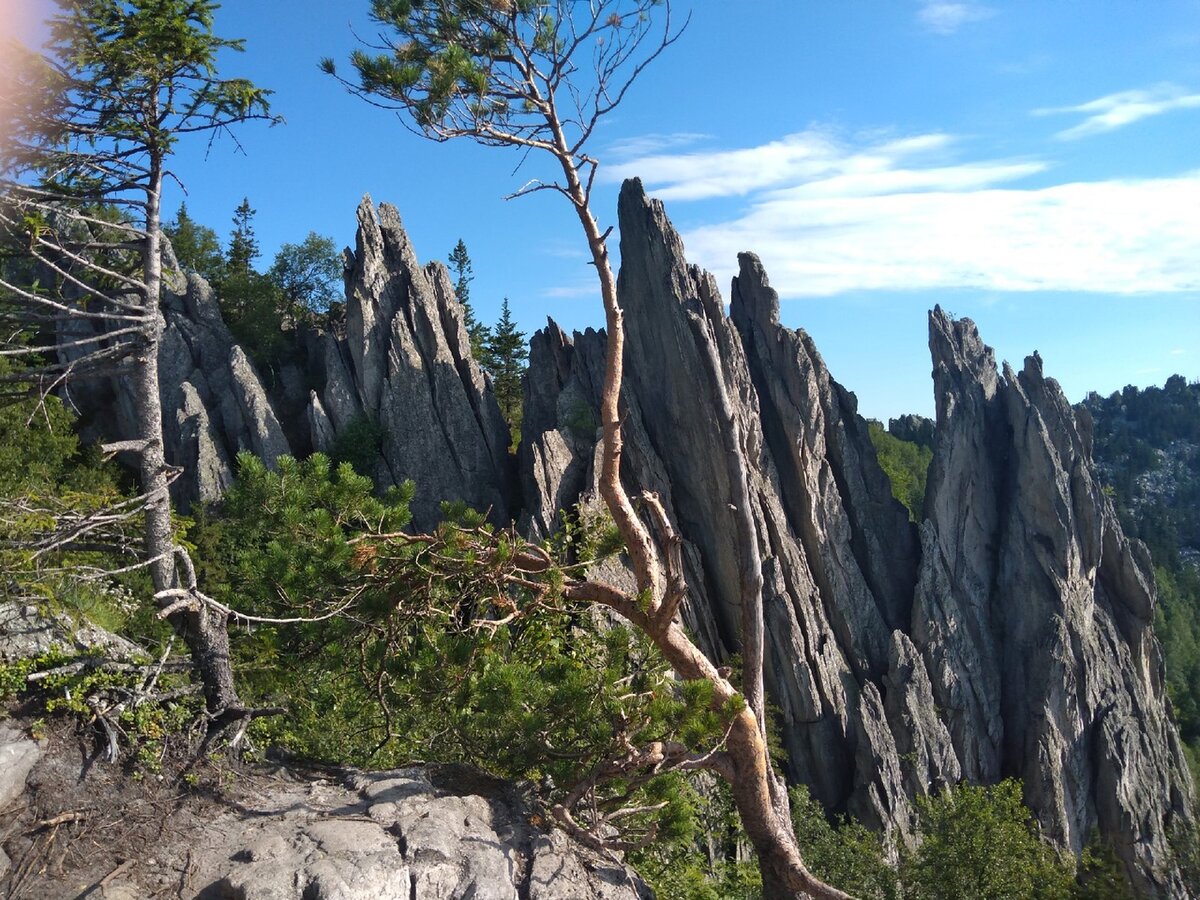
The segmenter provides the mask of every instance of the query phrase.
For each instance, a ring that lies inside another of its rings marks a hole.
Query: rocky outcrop
[[[1187,819],[1192,787],[1166,707],[1157,646],[1150,631],[1154,589],[1143,550],[1126,540],[1093,474],[1087,422],[1078,420],[1035,356],[1020,374],[1001,372],[972,325],[933,312],[930,327],[938,417],[924,519],[918,530],[894,499],[852,395],[833,380],[807,334],[780,326],[777,299],[756,256],[742,254],[727,318],[713,279],[689,264],[662,207],[629,181],[620,198],[621,259],[619,292],[627,326],[623,477],[631,493],[655,490],[683,539],[690,592],[684,621],[715,659],[737,649],[739,555],[723,453],[732,432],[746,464],[763,577],[768,643],[767,680],[792,778],[806,782],[828,808],[846,810],[903,838],[911,824],[914,798],[965,779],[983,784],[1018,775],[1046,834],[1077,852],[1095,831],[1114,846],[1141,890],[1153,896],[1179,892],[1166,868],[1168,830]],[[521,466],[528,531],[545,535],[573,504],[594,505],[595,430],[605,337],[594,331],[568,338],[552,322],[532,343]],[[733,418],[723,420],[713,399],[718,378],[733,401]]]
[[[147,898],[161,893],[198,900],[375,900],[380,897],[419,900],[650,900],[651,891],[614,853],[598,854],[543,824],[548,815],[526,789],[461,766],[420,766],[374,773],[326,769],[319,772],[296,772],[279,766],[243,765],[234,780],[193,791],[178,784],[138,783],[112,769],[80,758],[76,737],[34,742],[18,730],[0,725],[0,809],[7,827],[0,839],[0,890],[5,896],[46,897]],[[56,846],[68,865],[44,865],[48,826],[109,822],[100,841],[61,838]]]
[[[946,733],[937,722],[931,733],[911,733],[927,682],[916,679],[883,700],[885,676],[900,678],[912,655],[893,651],[893,632],[906,627],[917,565],[917,543],[902,507],[892,499],[852,396],[835,384],[807,337],[779,326],[777,301],[756,258],[746,254],[734,288],[733,319],[726,317],[718,289],[709,276],[686,263],[681,243],[659,203],[648,199],[636,181],[623,188],[619,208],[622,268],[618,288],[627,323],[623,476],[632,492],[655,490],[683,539],[690,595],[683,612],[685,623],[718,660],[738,648],[739,564],[722,432],[734,428],[748,468],[765,586],[769,691],[781,714],[780,736],[788,752],[790,773],[831,808],[850,809],[877,825],[907,829],[910,806],[904,784],[928,787],[957,777]],[[531,521],[540,521],[591,491],[594,426],[578,430],[572,423],[597,421],[603,335],[577,335],[573,344],[553,325],[534,337],[526,402],[522,473]],[[720,421],[712,398],[718,377],[733,401],[733,421]],[[568,463],[558,476],[537,463],[557,454]]]
[[[164,250],[163,330],[159,348],[159,391],[163,408],[164,450],[168,463],[180,470],[170,489],[177,508],[186,513],[194,503],[217,500],[232,483],[236,454],[247,450],[271,464],[281,455],[292,451],[259,374],[223,321],[212,288],[200,275],[182,275],[168,244]],[[138,434],[134,400],[127,379],[119,378],[72,382],[65,397],[82,415],[85,437],[124,441]],[[64,361],[70,354],[60,350]]]
[[[1013,774],[1023,778],[1026,799],[1050,838],[1078,852],[1096,830],[1115,847],[1142,894],[1155,896],[1180,890],[1164,866],[1170,829],[1187,821],[1193,789],[1177,736],[1166,709],[1160,652],[1151,630],[1155,587],[1146,549],[1126,539],[1094,472],[1087,413],[1075,414],[1056,382],[1045,377],[1036,353],[1015,373],[1006,363],[1000,373],[970,320],[953,321],[937,308],[929,318],[938,394],[937,442],[927,492],[923,563],[914,612],[914,638],[929,666],[937,705],[949,713],[952,737],[966,776],[982,782]]]
[[[634,900],[652,896],[641,881],[623,866],[571,843],[561,831],[545,832],[528,823],[531,815],[512,790],[492,781],[482,792],[420,768],[353,776],[345,787],[317,782],[286,807],[271,799],[276,814],[248,823],[235,845],[212,850],[198,861],[199,869],[216,866],[216,879],[205,894],[239,900],[353,900],[388,896],[436,900]]]
[[[1181,894],[1167,867],[1166,834],[1188,818],[1194,791],[1165,702],[1159,651],[1152,633],[1154,587],[1144,548],[1126,539],[1094,473],[1089,419],[1074,412],[1035,354],[1019,372],[998,365],[971,322],[932,312],[929,332],[938,420],[896,419],[891,430],[934,447],[924,511],[918,526],[892,496],[853,396],[833,379],[808,335],[781,326],[778,300],[757,257],[741,254],[728,316],[714,279],[686,262],[683,246],[660,205],[629,181],[620,196],[621,268],[618,289],[627,327],[622,476],[631,494],[655,491],[680,535],[690,593],[680,616],[710,657],[722,661],[738,650],[741,566],[727,456],[736,452],[744,465],[762,575],[769,689],[792,780],[805,782],[824,805],[906,838],[916,798],[963,779],[983,784],[1018,775],[1046,835],[1076,851],[1096,832],[1115,847],[1139,890],[1151,896]],[[472,359],[459,305],[442,265],[420,266],[393,207],[360,205],[356,249],[346,253],[347,329],[304,339],[311,372],[279,372],[270,403],[253,368],[228,336],[206,284],[193,276],[166,301],[162,364],[169,460],[187,469],[176,488],[184,500],[214,498],[229,484],[233,455],[245,448],[271,460],[281,452],[354,448],[356,461],[372,469],[380,486],[415,480],[414,524],[425,529],[438,520],[440,500],[461,500],[540,539],[559,529],[565,517],[604,515],[595,486],[598,414],[607,337],[594,329],[569,337],[552,322],[532,338],[517,474],[510,469],[509,436],[486,378]],[[289,849],[319,869],[320,839],[295,837]],[[601,578],[628,579],[618,560],[605,564]],[[116,423],[131,406],[116,387]],[[288,441],[273,410],[287,406]],[[714,399],[721,392],[730,400],[728,415]]]
[[[413,479],[417,485],[412,509],[415,526],[428,529],[440,519],[440,501],[460,500],[502,522],[515,513],[514,478],[508,452],[509,433],[490,388],[470,352],[470,344],[448,274],[440,262],[421,267],[394,207],[384,203],[377,209],[367,196],[359,207],[356,249],[345,251],[347,319],[345,338],[329,333],[320,338],[324,387],[311,396],[308,412],[312,447],[328,446],[353,425],[369,422],[378,439],[374,476],[380,487]]]

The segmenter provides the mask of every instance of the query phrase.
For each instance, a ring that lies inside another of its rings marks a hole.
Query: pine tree
[[[219,283],[224,274],[225,261],[216,232],[212,229],[197,223],[190,217],[185,203],[181,203],[175,218],[163,226],[164,233],[169,237],[177,260],[183,270],[196,272],[212,283]]]
[[[470,293],[470,282],[474,280],[472,264],[464,241],[460,238],[448,258],[452,270],[455,274],[455,294],[462,306],[464,323],[470,340],[472,356],[482,364],[487,352],[487,345],[491,338],[491,332],[487,325],[478,321],[469,299]]]
[[[228,274],[233,277],[250,275],[253,271],[253,263],[260,254],[260,248],[253,227],[253,218],[256,214],[256,210],[250,207],[248,198],[244,198],[236,210],[233,219],[234,229],[231,235],[227,256]]]
[[[512,431],[514,444],[519,441],[522,417],[523,381],[528,353],[525,334],[518,330],[510,312],[508,297],[503,299],[500,319],[491,331],[485,349],[483,365],[493,378],[493,389],[501,410]]]

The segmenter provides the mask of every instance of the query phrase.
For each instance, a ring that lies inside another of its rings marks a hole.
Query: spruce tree
[[[477,319],[470,301],[470,282],[474,280],[472,264],[464,241],[460,238],[448,258],[452,272],[455,274],[455,294],[462,306],[464,323],[470,340],[472,356],[482,364],[491,335],[490,329]]]
[[[184,271],[196,272],[212,283],[219,283],[224,274],[225,261],[216,232],[212,229],[197,223],[190,217],[185,203],[180,203],[175,219],[163,225],[164,233],[169,237],[177,260]]]
[[[234,229],[231,234],[227,256],[227,263],[230,277],[247,276],[253,272],[253,264],[260,254],[260,248],[256,238],[253,226],[253,218],[256,214],[256,210],[250,207],[248,198],[244,198],[235,211],[233,219]]]
[[[216,63],[223,50],[242,50],[242,42],[213,35],[214,1],[200,0],[59,0],[59,12],[50,22],[51,38],[45,56],[30,56],[21,105],[0,146],[0,227],[46,277],[29,286],[0,277],[4,313],[19,326],[4,328],[0,351],[20,355],[37,329],[80,336],[69,343],[71,360],[34,362],[20,377],[32,377],[37,391],[84,374],[119,376],[131,399],[134,427],[127,439],[104,447],[108,454],[124,453],[135,463],[141,485],[140,507],[122,504],[121,520],[139,511],[144,525],[145,562],[153,581],[155,603],[188,644],[204,685],[211,726],[217,729],[252,716],[238,697],[229,660],[228,613],[199,590],[189,552],[176,538],[169,491],[172,468],[165,457],[158,357],[164,331],[161,203],[164,182],[176,144],[196,133],[214,133],[250,119],[269,119],[267,93],[246,80],[220,78]],[[72,534],[96,537],[84,528],[65,534],[62,547],[69,550]]]
[[[509,300],[504,297],[500,318],[491,332],[486,346],[484,366],[493,378],[493,389],[501,410],[513,433],[514,444],[519,441],[522,416],[523,377],[527,367],[528,352],[525,334],[518,330],[510,312]]]

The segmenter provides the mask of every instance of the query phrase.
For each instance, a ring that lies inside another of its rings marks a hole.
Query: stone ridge
[[[927,497],[926,544],[914,621],[926,627],[917,642],[933,673],[938,706],[955,709],[954,742],[969,779],[986,782],[1012,774],[1023,778],[1026,801],[1051,839],[1078,852],[1098,829],[1126,863],[1139,894],[1182,896],[1183,888],[1165,868],[1170,829],[1189,820],[1193,785],[1166,707],[1159,647],[1152,633],[1154,594],[1152,571],[1144,547],[1127,540],[1095,474],[1087,422],[1080,422],[1055,380],[1044,377],[1041,357],[1029,356],[1019,373],[1005,363],[1001,374],[970,320],[954,322],[937,308],[929,316],[935,371],[946,376],[946,395],[939,394],[937,441]]]
[[[1089,418],[1073,411],[1035,353],[1019,371],[998,364],[970,320],[954,320],[936,307],[928,321],[937,417],[923,518],[915,527],[890,492],[853,394],[834,381],[808,334],[780,326],[778,299],[757,256],[741,253],[728,316],[713,277],[686,262],[682,241],[658,203],[634,180],[622,185],[618,209],[622,266],[617,286],[627,325],[622,478],[631,494],[656,491],[680,536],[690,593],[681,619],[712,659],[723,661],[738,650],[739,565],[724,448],[735,445],[745,464],[763,577],[768,688],[791,780],[805,782],[823,804],[907,840],[917,798],[962,780],[986,784],[1017,775],[1046,836],[1077,852],[1096,831],[1116,849],[1140,893],[1184,897],[1184,888],[1168,867],[1167,833],[1188,821],[1195,792],[1167,706],[1159,647],[1153,635],[1154,585],[1146,548],[1126,538],[1094,472]],[[198,277],[171,279],[164,303],[166,327],[160,358],[168,460],[186,471],[173,488],[181,505],[218,498],[231,481],[235,453],[246,449],[272,462],[283,452],[331,449],[352,433],[379,437],[372,468],[380,486],[415,480],[414,525],[431,528],[443,499],[460,499],[537,540],[556,532],[567,515],[603,514],[595,483],[600,397],[607,335],[591,330],[569,337],[553,322],[533,336],[516,471],[508,452],[509,435],[488,382],[471,355],[460,308],[443,265],[420,265],[394,207],[361,203],[355,250],[346,250],[346,331],[301,336],[308,372],[283,370],[269,393],[221,320],[211,289]],[[125,437],[133,407],[120,382],[71,389],[94,435]],[[629,571],[616,559],[600,566],[597,576],[628,585]],[[731,399],[731,415],[718,414],[717,387]]]
[[[383,486],[412,479],[418,488],[412,507],[414,526],[429,529],[440,519],[440,501],[459,500],[489,513],[495,522],[508,522],[514,511],[514,475],[508,452],[509,432],[484,375],[471,356],[468,337],[446,268],[437,262],[421,267],[394,206],[384,203],[376,209],[368,196],[359,205],[356,249],[344,251],[347,306],[346,337],[323,334],[318,356],[323,362],[325,387],[312,393],[306,417],[311,424],[311,443],[317,449],[327,448],[354,423],[369,420],[379,427],[382,435],[375,465],[376,483]]]
[[[212,288],[199,275],[182,276],[169,244],[164,241],[163,331],[158,353],[160,397],[163,409],[164,451],[168,463],[182,470],[171,486],[172,498],[180,512],[188,512],[195,503],[217,501],[232,482],[236,455],[244,451],[253,453],[271,466],[279,456],[291,452],[288,441],[259,374],[224,323]],[[116,377],[100,381],[81,381],[68,388],[68,399],[80,413],[84,439],[126,440],[138,433],[134,404],[126,380]],[[61,349],[58,354],[65,360],[69,354]]]
[[[779,325],[778,298],[754,254],[740,254],[728,318],[712,277],[687,264],[678,234],[638,181],[627,181],[619,197],[622,270],[618,288],[627,326],[623,478],[631,493],[656,490],[683,539],[690,595],[681,614],[706,651],[718,660],[737,648],[739,601],[721,430],[736,426],[749,473],[765,586],[769,689],[792,778],[806,783],[827,808],[847,811],[904,839],[911,828],[914,799],[964,779],[980,784],[1018,775],[1046,835],[1077,852],[1096,830],[1115,847],[1141,894],[1184,897],[1183,887],[1167,868],[1167,833],[1188,819],[1194,789],[1166,708],[1158,646],[1152,634],[1153,582],[1145,549],[1125,537],[1094,475],[1088,421],[1079,419],[1034,355],[1020,373],[1000,369],[970,320],[954,321],[936,308],[929,319],[938,418],[923,521],[917,529],[891,494],[853,396],[833,380],[808,335]],[[573,505],[595,510],[594,461],[604,334],[592,332],[569,339],[553,322],[533,338],[521,463],[527,532],[545,535]],[[712,379],[721,378],[735,406],[733,423],[716,417]],[[611,565],[602,577],[628,577]]]

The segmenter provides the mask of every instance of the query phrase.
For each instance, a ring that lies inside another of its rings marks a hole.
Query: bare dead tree
[[[135,514],[143,525],[144,563],[151,572],[159,608],[186,641],[203,683],[209,713],[218,728],[248,715],[237,694],[230,661],[226,614],[205,603],[187,574],[192,568],[173,531],[169,485],[177,471],[165,459],[158,362],[162,332],[163,261],[162,194],[176,142],[194,135],[232,135],[232,126],[254,119],[271,121],[266,92],[241,79],[222,79],[215,70],[218,51],[241,48],[241,43],[212,35],[214,3],[203,0],[163,0],[153,3],[61,0],[45,55],[7,48],[1,106],[9,120],[0,153],[0,235],[5,254],[0,272],[0,357],[23,362],[0,375],[7,392],[44,396],[82,377],[121,377],[133,399],[137,434],[103,448],[108,455],[123,454],[136,462],[142,495],[119,512],[100,512],[85,521],[63,521],[42,536],[55,550],[70,549],[116,514],[123,522]],[[188,602],[181,602],[180,591],[196,593]]]
[[[548,191],[563,195],[576,214],[595,266],[605,313],[608,341],[601,409],[602,449],[599,490],[625,543],[638,588],[634,595],[594,580],[566,580],[562,595],[568,601],[607,607],[650,637],[680,678],[710,683],[715,707],[734,709],[723,745],[705,752],[660,742],[652,746],[631,746],[595,777],[677,769],[706,769],[728,781],[744,827],[758,854],[765,896],[839,898],[848,896],[813,876],[804,865],[792,828],[786,785],[773,769],[767,748],[763,688],[763,631],[761,566],[750,508],[744,450],[716,357],[709,360],[710,387],[725,425],[727,465],[739,522],[737,538],[743,564],[741,637],[744,665],[741,686],[735,686],[701,651],[675,619],[687,592],[678,536],[656,495],[641,496],[653,529],[641,518],[620,479],[622,440],[620,397],[623,374],[624,326],[607,245],[612,228],[603,230],[592,212],[591,197],[600,162],[586,150],[601,120],[619,106],[644,70],[681,36],[665,0],[374,0],[372,17],[384,30],[377,43],[353,53],[356,80],[341,79],[352,93],[378,106],[397,111],[406,127],[435,142],[465,137],[483,145],[547,155],[555,168],[554,179],[530,181],[510,197]],[[554,809],[561,824],[581,838],[602,846],[612,840],[605,827],[614,821],[593,816],[587,828],[580,825],[573,810],[588,788],[583,784]],[[552,567],[543,554],[531,548],[516,554],[507,582],[527,589]],[[326,72],[338,76],[333,60],[323,61]]]

